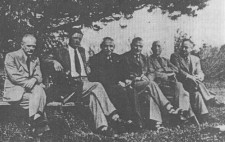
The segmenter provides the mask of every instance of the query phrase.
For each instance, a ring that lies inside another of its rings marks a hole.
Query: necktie
[[[30,61],[31,61],[30,57],[27,57],[27,58],[26,62],[29,74],[30,76]]]
[[[161,67],[162,67],[162,59],[159,57],[157,57],[157,60]]]
[[[75,52],[74,56],[75,54],[75,67],[78,74],[81,75],[81,66],[78,56],[77,50],[75,48],[74,52]]]
[[[189,66],[190,62],[189,58],[187,57],[189,56],[185,57],[184,58],[184,59],[187,65]]]

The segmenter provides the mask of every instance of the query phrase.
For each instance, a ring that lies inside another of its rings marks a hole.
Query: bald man
[[[47,130],[50,130],[47,124],[47,120],[44,113],[44,109],[46,102],[46,96],[42,86],[42,75],[40,69],[40,65],[39,58],[34,56],[33,54],[36,47],[36,39],[32,34],[27,34],[23,36],[21,44],[21,49],[7,54],[5,60],[5,64],[6,78],[4,87],[4,91],[5,91],[3,100],[13,104],[17,104],[23,108],[29,110],[29,115],[31,122],[32,130],[35,134],[40,135]]]

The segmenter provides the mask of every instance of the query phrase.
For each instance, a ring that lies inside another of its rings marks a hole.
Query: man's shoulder
[[[195,61],[199,61],[200,59],[200,58],[194,55],[190,55],[190,58]]]
[[[121,55],[120,56],[124,58],[128,57],[132,54],[131,53],[129,50],[128,52],[126,52]]]
[[[172,52],[171,57],[179,57],[180,56],[179,53],[173,53]]]
[[[8,57],[15,58],[19,60],[19,58],[20,60],[23,55],[24,54],[22,49],[18,49],[20,50],[13,51],[6,54],[6,60],[7,62]]]

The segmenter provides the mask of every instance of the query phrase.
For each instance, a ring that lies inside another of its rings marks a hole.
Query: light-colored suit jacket
[[[148,58],[148,70],[149,68],[148,74],[151,75],[147,77],[150,77],[148,78],[153,80],[156,79],[166,80],[165,81],[168,79],[168,75],[166,74],[171,73],[177,73],[178,71],[177,67],[172,64],[169,60],[163,57],[157,57],[161,59],[161,63],[156,59],[158,58],[152,55]]]
[[[5,60],[5,64],[6,78],[4,88],[4,95],[3,100],[8,102],[17,101],[21,100],[22,97],[25,92],[26,92],[24,86],[27,81],[31,78],[36,78],[37,80],[37,84],[41,84],[42,80],[42,75],[40,69],[40,63],[39,58],[35,57],[32,57],[30,65],[30,73],[29,71],[26,63],[27,57],[23,50],[21,49],[18,50],[13,52],[8,53],[6,56]]]
[[[187,75],[187,74],[194,75],[199,75],[202,80],[204,79],[204,74],[201,68],[200,59],[196,56],[192,55],[188,55],[190,56],[190,61],[191,67],[189,68],[185,61],[178,53],[175,53],[171,55],[171,60],[170,58],[171,63],[175,65],[179,70],[178,80],[185,80]]]

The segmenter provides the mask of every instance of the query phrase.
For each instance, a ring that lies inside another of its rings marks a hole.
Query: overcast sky
[[[202,10],[197,12],[198,16],[193,18],[194,17],[183,16],[175,21],[170,20],[166,15],[162,15],[160,10],[156,10],[152,13],[148,13],[145,8],[134,13],[133,18],[129,20],[122,20],[110,23],[101,30],[97,32],[90,29],[84,29],[84,38],[83,43],[86,48],[95,45],[97,49],[104,36],[109,36],[115,39],[117,53],[122,53],[129,50],[129,44],[133,37],[138,36],[142,37],[145,42],[145,47],[144,52],[149,52],[151,44],[154,40],[159,40],[163,43],[164,49],[163,56],[169,57],[173,51],[174,45],[174,36],[178,27],[184,32],[191,36],[197,47],[201,46],[203,42],[215,46],[220,46],[225,43],[225,0],[210,0],[207,7]],[[119,24],[127,24],[127,28],[123,29],[120,28]]]

